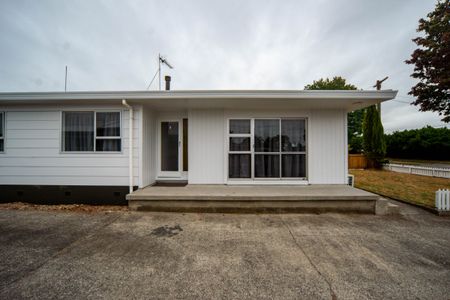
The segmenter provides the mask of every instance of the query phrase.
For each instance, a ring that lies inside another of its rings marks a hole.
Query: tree
[[[419,106],[421,111],[434,111],[439,113],[443,117],[442,121],[446,122],[450,122],[450,0],[444,0],[437,3],[435,10],[427,15],[427,19],[420,19],[417,32],[423,32],[425,36],[416,38],[412,40],[419,46],[412,54],[410,59],[404,62],[415,65],[412,77],[420,80],[411,90],[409,94],[415,96],[416,100],[412,104]]]
[[[450,161],[450,129],[446,128],[435,128],[428,126],[420,129],[417,129],[398,131],[386,135],[387,156],[393,158],[415,159],[438,160],[443,160]]]
[[[383,158],[385,157],[386,151],[386,145],[384,137],[384,130],[381,121],[380,115],[378,111],[374,105],[373,105],[366,109],[363,122],[363,147],[364,151],[368,158],[374,161],[375,167],[379,167]]]
[[[313,81],[313,83],[305,86],[306,91],[307,90],[357,90],[356,86],[355,86],[351,84],[347,84],[345,79],[339,76],[335,76],[330,80],[329,78],[323,79],[322,78],[316,81]]]
[[[362,149],[362,141],[361,137],[362,131],[362,123],[364,112],[364,110],[357,110],[348,114],[348,133],[349,151],[352,153],[360,153]],[[305,86],[305,90],[356,90],[357,87],[351,84],[346,83],[346,79],[339,76],[337,76],[330,79],[329,78],[316,80],[311,84]]]

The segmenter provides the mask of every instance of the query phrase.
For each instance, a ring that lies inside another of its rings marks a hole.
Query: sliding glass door
[[[302,179],[306,178],[306,121],[302,118],[272,118],[268,119],[229,119],[229,178],[266,179]]]
[[[256,119],[254,122],[254,178],[280,178],[280,119]]]

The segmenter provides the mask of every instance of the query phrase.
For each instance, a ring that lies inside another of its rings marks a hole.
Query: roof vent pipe
[[[165,90],[167,91],[171,90],[170,89],[171,76],[165,76]]]

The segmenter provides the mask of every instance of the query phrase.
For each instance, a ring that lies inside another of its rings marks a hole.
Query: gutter
[[[72,92],[45,92],[5,93],[0,92],[0,101],[30,101],[43,100],[50,101],[73,100],[86,100],[90,101],[99,100],[114,100],[127,99],[138,100],[161,99],[206,99],[209,101],[215,99],[306,99],[339,100],[351,99],[360,100],[389,100],[395,98],[397,91],[393,90],[367,90],[365,91],[351,90],[253,90],[171,90],[169,91],[106,91],[90,92],[86,91]]]
[[[133,180],[133,126],[134,118],[133,107],[127,103],[126,99],[122,99],[122,105],[124,105],[129,111],[129,193],[131,194],[133,191],[133,185],[134,187]]]

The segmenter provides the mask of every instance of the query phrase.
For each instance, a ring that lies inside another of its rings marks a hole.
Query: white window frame
[[[228,124],[227,129],[228,134],[226,139],[228,139],[226,144],[228,145],[227,154],[227,176],[228,180],[250,180],[254,178],[254,157],[252,149],[254,146],[253,123],[252,118],[232,118],[227,121]],[[250,154],[250,178],[230,178],[229,169],[229,160],[230,154]],[[230,122],[233,120],[246,120],[250,121],[250,133],[230,133]],[[248,151],[230,151],[231,145],[230,141],[232,137],[241,138],[250,138],[250,143]]]
[[[225,143],[227,146],[227,157],[226,161],[227,179],[228,182],[250,182],[248,181],[257,182],[272,182],[276,181],[280,182],[299,181],[308,181],[308,117],[258,117],[254,118],[238,117],[227,118],[227,142]],[[282,142],[280,139],[278,152],[256,152],[255,149],[254,135],[255,129],[255,120],[279,120],[279,125],[280,135],[281,137],[281,120],[303,120],[305,128],[305,151],[296,151],[282,152]],[[280,177],[255,177],[255,155],[279,155],[279,163]],[[230,178],[229,173],[229,154],[251,154],[251,177],[247,178]],[[304,155],[305,159],[305,177],[282,177],[282,159],[285,154]],[[250,137],[250,151],[230,151],[230,137]],[[230,133],[230,120],[250,120],[250,134],[238,134]]]
[[[123,149],[122,130],[122,110],[65,110],[61,112],[61,153],[74,154],[91,154],[95,153],[102,154],[117,154],[122,153]],[[64,113],[69,112],[90,112],[94,114],[93,131],[93,143],[94,151],[65,151],[65,145],[64,134],[65,130]],[[119,113],[119,136],[103,136],[97,137],[97,113]],[[120,146],[120,151],[96,151],[96,143],[97,139],[121,139]]]
[[[3,142],[3,149],[4,150],[0,151],[1,154],[5,153],[6,149],[6,138],[5,140],[6,132],[6,127],[5,129],[6,123],[6,113],[2,111],[1,113],[0,111],[0,115],[2,115],[2,129],[3,131],[0,137],[0,141],[1,139]]]

